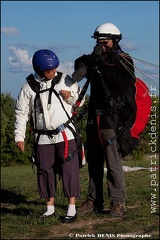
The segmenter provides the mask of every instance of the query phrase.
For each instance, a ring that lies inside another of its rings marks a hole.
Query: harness
[[[101,81],[102,87],[103,90],[105,94],[104,101],[107,103],[105,109],[99,109],[95,111],[96,115],[97,125],[98,130],[99,138],[101,142],[104,146],[108,146],[112,144],[116,139],[119,144],[120,150],[123,158],[127,155],[138,145],[139,141],[133,135],[133,138],[130,130],[131,126],[127,122],[122,124],[122,126],[118,123],[120,123],[119,115],[119,111],[121,111],[121,107],[127,102],[123,96],[122,99],[116,99],[119,101],[115,101],[110,92],[103,79],[102,74],[98,69],[98,67],[97,66],[95,70],[96,70]],[[102,141],[100,131],[100,120],[102,115],[106,115],[107,121],[110,127],[114,130],[115,134],[114,136],[104,141]]]
[[[107,121],[110,126],[114,131],[116,133],[117,131],[119,119],[118,116],[119,103],[115,101],[115,100],[112,96],[107,86],[106,85],[102,76],[102,74],[99,70],[97,66],[96,65],[95,69],[100,79],[102,86],[102,88],[105,94],[104,99],[105,104],[106,102],[106,108],[104,109],[99,109],[95,110],[96,116],[96,121],[98,129],[99,138],[102,144],[106,146],[111,145],[117,138],[116,134],[112,137],[108,139],[107,138],[105,142],[104,143],[101,139],[100,132],[100,120],[103,115],[107,115]]]
[[[61,72],[57,72],[57,75],[52,82],[50,88],[44,90],[40,90],[40,84],[34,79],[34,75],[30,74],[26,79],[31,88],[36,94],[34,101],[34,106],[35,112],[34,117],[35,121],[35,128],[32,128],[31,130],[33,134],[37,134],[36,140],[34,144],[34,151],[37,149],[38,143],[41,135],[47,135],[52,138],[56,135],[60,133],[62,133],[65,145],[64,150],[64,156],[61,163],[65,163],[69,161],[73,158],[75,154],[79,153],[82,148],[82,144],[80,135],[78,130],[77,121],[77,113],[76,111],[80,104],[84,96],[87,89],[87,85],[86,87],[84,86],[74,107],[74,110],[71,118],[68,114],[61,99],[60,99],[59,95],[54,88],[56,84],[60,81],[62,74]],[[45,91],[49,91],[48,102],[47,106],[49,110],[51,103],[51,99],[52,93],[54,93],[56,97],[57,97],[61,104],[63,109],[67,115],[68,119],[65,123],[63,123],[53,130],[41,129],[37,129],[36,118],[36,111],[37,105],[36,105],[38,98],[39,100],[39,104],[41,105],[40,97],[40,93],[47,92]],[[77,149],[73,152],[70,154],[68,154],[68,140],[65,131],[67,127],[72,133],[75,139],[77,145]],[[71,123],[75,126],[75,131],[69,124]],[[40,170],[44,171],[41,166],[37,166]],[[36,160],[36,158],[34,164],[37,165]],[[47,172],[51,170],[49,168],[49,170]],[[78,154],[80,155],[79,157],[82,155]]]

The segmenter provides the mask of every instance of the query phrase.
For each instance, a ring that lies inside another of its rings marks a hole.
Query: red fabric
[[[149,92],[148,88],[144,82],[140,79],[137,78],[135,83],[136,89],[136,93],[135,98],[137,107],[136,118],[135,122],[131,129],[131,133],[132,137],[138,138],[139,140],[139,136],[145,128],[150,116],[152,101],[151,97],[149,96]]]
[[[83,144],[82,143],[82,148],[81,152],[82,156],[82,162],[85,161],[85,152]]]
[[[79,101],[77,101],[76,104],[77,107],[79,107],[81,102]]]
[[[98,132],[99,138],[101,143],[103,144],[103,142],[101,138],[99,125],[100,121],[100,115],[97,115],[97,122]]]
[[[64,159],[68,157],[68,141],[65,131],[62,131],[62,133],[64,140],[65,145],[64,148]]]

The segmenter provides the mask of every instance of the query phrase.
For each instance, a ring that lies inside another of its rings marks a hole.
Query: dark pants
[[[42,198],[46,198],[55,197],[56,195],[56,176],[54,168],[55,166],[59,166],[61,170],[64,195],[64,196],[68,198],[73,197],[79,197],[80,195],[80,190],[79,167],[79,163],[78,156],[76,153],[74,156],[70,161],[63,163],[62,164],[62,160],[64,156],[64,142],[59,142],[61,143],[54,144],[38,145],[37,150],[37,165],[38,163],[37,171],[37,175],[38,189],[39,193]],[[74,152],[76,148],[77,149],[75,140],[69,140],[68,142],[68,146],[69,154]]]
[[[121,155],[118,150],[119,148],[118,144],[116,140],[110,145],[106,146],[102,145],[98,134],[98,130],[95,128],[91,130],[90,128],[87,133],[87,157],[89,176],[90,178],[88,191],[89,191],[88,199],[95,201],[95,206],[99,207],[103,206],[104,199],[103,198],[103,186],[104,166],[104,162],[106,162],[107,172],[107,181],[108,193],[111,203],[117,202],[125,204],[125,190],[124,175]],[[102,141],[106,141],[115,135],[113,129],[102,129],[100,132],[100,136]]]

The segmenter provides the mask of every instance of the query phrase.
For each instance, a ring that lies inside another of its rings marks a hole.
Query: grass
[[[159,188],[154,186],[150,186],[152,173],[148,170],[143,170],[135,172],[131,172],[125,173],[125,178],[127,194],[126,205],[127,211],[123,218],[111,218],[106,214],[102,214],[91,212],[84,215],[79,215],[77,221],[69,225],[65,225],[59,222],[59,216],[65,214],[67,209],[67,201],[63,196],[61,179],[58,183],[55,209],[57,216],[54,218],[49,218],[44,221],[38,217],[46,210],[44,200],[40,198],[37,191],[36,172],[35,174],[30,166],[13,166],[11,167],[1,168],[1,239],[66,239],[70,238],[75,239],[81,238],[82,239],[86,238],[111,239],[119,238],[124,239],[128,238],[145,239],[159,239]],[[88,178],[87,165],[80,170],[81,178],[81,198],[77,200],[77,206],[80,206],[86,197],[88,185]],[[151,166],[150,160],[146,158],[145,160],[137,161],[130,159],[126,159],[123,165],[132,167],[134,166],[150,168]],[[109,210],[109,203],[106,185],[106,178],[104,178],[104,189],[105,209]],[[159,171],[158,169],[156,172],[156,181],[158,184]]]

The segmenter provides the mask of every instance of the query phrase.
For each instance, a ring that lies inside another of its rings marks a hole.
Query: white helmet
[[[95,39],[99,39],[97,40],[103,39],[110,38],[108,39],[119,40],[119,42],[122,38],[122,35],[119,30],[114,24],[110,23],[106,23],[99,25],[95,30],[94,35],[92,37]]]

